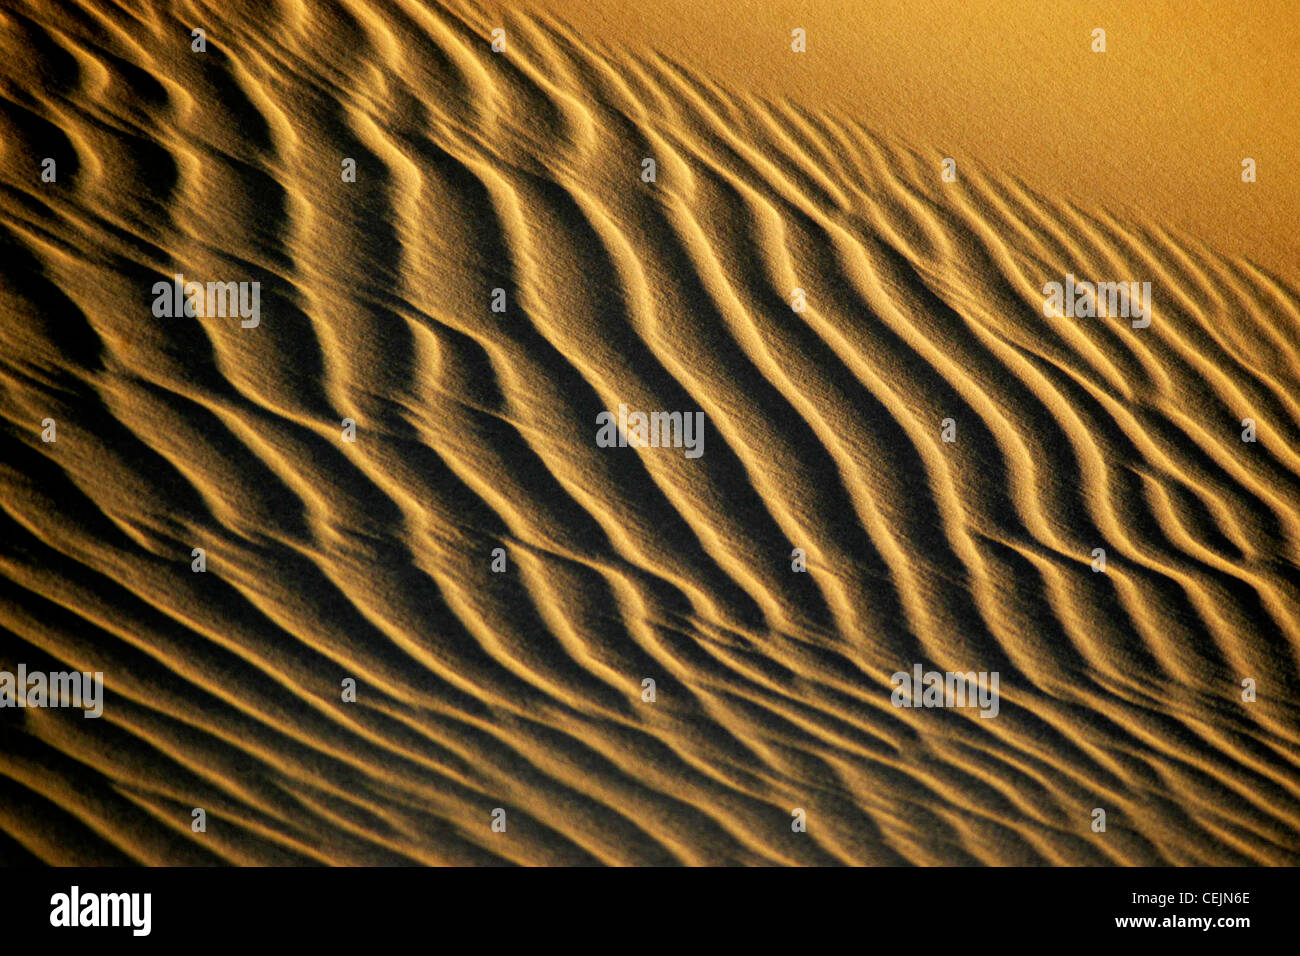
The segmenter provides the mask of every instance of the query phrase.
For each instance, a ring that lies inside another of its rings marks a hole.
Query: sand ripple
[[[110,697],[99,722],[60,710],[0,710],[0,860],[96,863],[847,863],[1294,864],[1300,861],[1300,364],[1300,294],[1294,282],[1141,218],[1084,206],[970,161],[946,184],[934,156],[839,116],[743,95],[650,51],[611,50],[547,17],[510,19],[506,55],[493,55],[481,13],[400,2],[223,4],[207,16],[208,53],[190,51],[191,17],[89,4],[2,13],[0,403],[6,443],[0,474],[0,665],[103,670]],[[889,674],[912,666],[1001,672],[1001,714],[891,707]],[[618,406],[706,412],[706,454],[595,447],[595,415]],[[1044,317],[1041,287],[1066,275],[1152,282],[1153,322]],[[261,282],[261,322],[152,316],[152,283],[174,275]],[[39,181],[43,156],[58,158],[57,184]],[[207,809],[208,832],[191,832],[191,808]],[[808,574],[790,572],[793,547],[807,551]],[[208,573],[190,572],[193,547],[207,550]],[[790,832],[794,807],[808,811],[808,833]],[[345,677],[359,682],[357,704],[339,700]],[[494,807],[508,810],[507,833],[490,831]],[[1094,807],[1108,810],[1107,833],[1090,831]],[[58,442],[41,442],[43,418],[57,419]],[[341,182],[342,158],[357,160],[357,182]],[[1258,442],[1241,442],[1241,419],[1257,422]],[[1242,679],[1258,681],[1258,701],[1241,701]]]

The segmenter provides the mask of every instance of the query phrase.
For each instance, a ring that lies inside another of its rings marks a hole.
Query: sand
[[[0,861],[94,864],[1294,864],[1300,861],[1300,294],[1296,274],[1296,19],[1290,2],[1258,2],[1228,18],[1219,4],[1102,2],[1069,14],[1043,2],[777,3],[722,7],[543,0],[502,9],[409,1],[125,5],[79,1],[0,11],[0,336],[0,670],[102,672],[103,717],[64,708],[0,708]],[[923,671],[998,674],[999,708],[895,706],[893,674]],[[600,414],[703,413],[702,450],[597,441]],[[1045,309],[1045,286],[1081,281],[1150,284],[1145,317]],[[257,284],[257,315],[185,314],[175,278]],[[1107,52],[1090,51],[1092,28],[1107,29]]]

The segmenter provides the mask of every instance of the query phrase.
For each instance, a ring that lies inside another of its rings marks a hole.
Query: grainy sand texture
[[[818,864],[1293,865],[1300,862],[1300,79],[1296,3],[794,0],[704,5],[694,0],[543,0],[479,6],[460,0],[280,0],[168,3],[4,0],[0,24],[0,862],[72,864]],[[58,675],[102,675],[101,717],[52,691]]]

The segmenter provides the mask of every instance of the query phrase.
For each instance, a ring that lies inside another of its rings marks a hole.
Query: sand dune
[[[1023,174],[994,150],[959,157],[955,183],[941,179],[942,150],[831,97],[773,95],[648,36],[642,45],[537,7],[525,13],[385,0],[134,10],[94,3],[14,6],[2,14],[0,462],[0,668],[103,671],[107,697],[98,721],[66,709],[0,709],[0,861],[56,863],[229,864],[1297,864],[1300,854],[1300,298],[1285,228],[1261,228],[1259,257],[1204,230],[1204,209],[1179,221]],[[891,674],[924,668],[1000,674],[1000,713],[893,706]],[[598,447],[597,415],[619,408],[704,413],[704,449]],[[1150,321],[1045,314],[1043,288],[1066,279],[1150,283]],[[155,316],[155,283],[258,282],[258,324],[232,316]]]

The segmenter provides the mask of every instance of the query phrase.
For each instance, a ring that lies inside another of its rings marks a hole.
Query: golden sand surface
[[[76,0],[0,8],[0,668],[103,673],[105,712],[0,707],[0,862],[188,864],[1292,864],[1300,862],[1300,311],[1294,2],[739,2],[537,0],[506,6],[391,0],[122,4]],[[600,446],[597,416],[620,408],[703,415],[700,448]],[[896,706],[894,673],[997,673],[999,709]],[[174,277],[258,285],[257,316],[157,313]],[[1146,288],[1149,321],[1044,308],[1047,285],[1079,281]]]
[[[1165,227],[1189,230],[1222,254],[1247,258],[1295,276],[1300,260],[1300,192],[1294,167],[1300,154],[1300,72],[1288,66],[1300,52],[1300,9],[1293,0],[1254,0],[1246,5],[1213,0],[780,0],[615,2],[611,0],[530,0],[521,8],[569,23],[584,40],[602,47],[657,57],[729,89],[859,122],[876,133],[905,144],[930,164],[945,156],[984,163],[998,179],[1022,178],[1058,199],[1153,218]],[[487,2],[483,8],[493,22],[507,23],[519,3]],[[1241,188],[1240,163],[1253,157],[1261,170],[1250,190]],[[790,56],[791,30],[805,29],[807,54]],[[1092,30],[1106,30],[1105,55],[1092,51]]]

